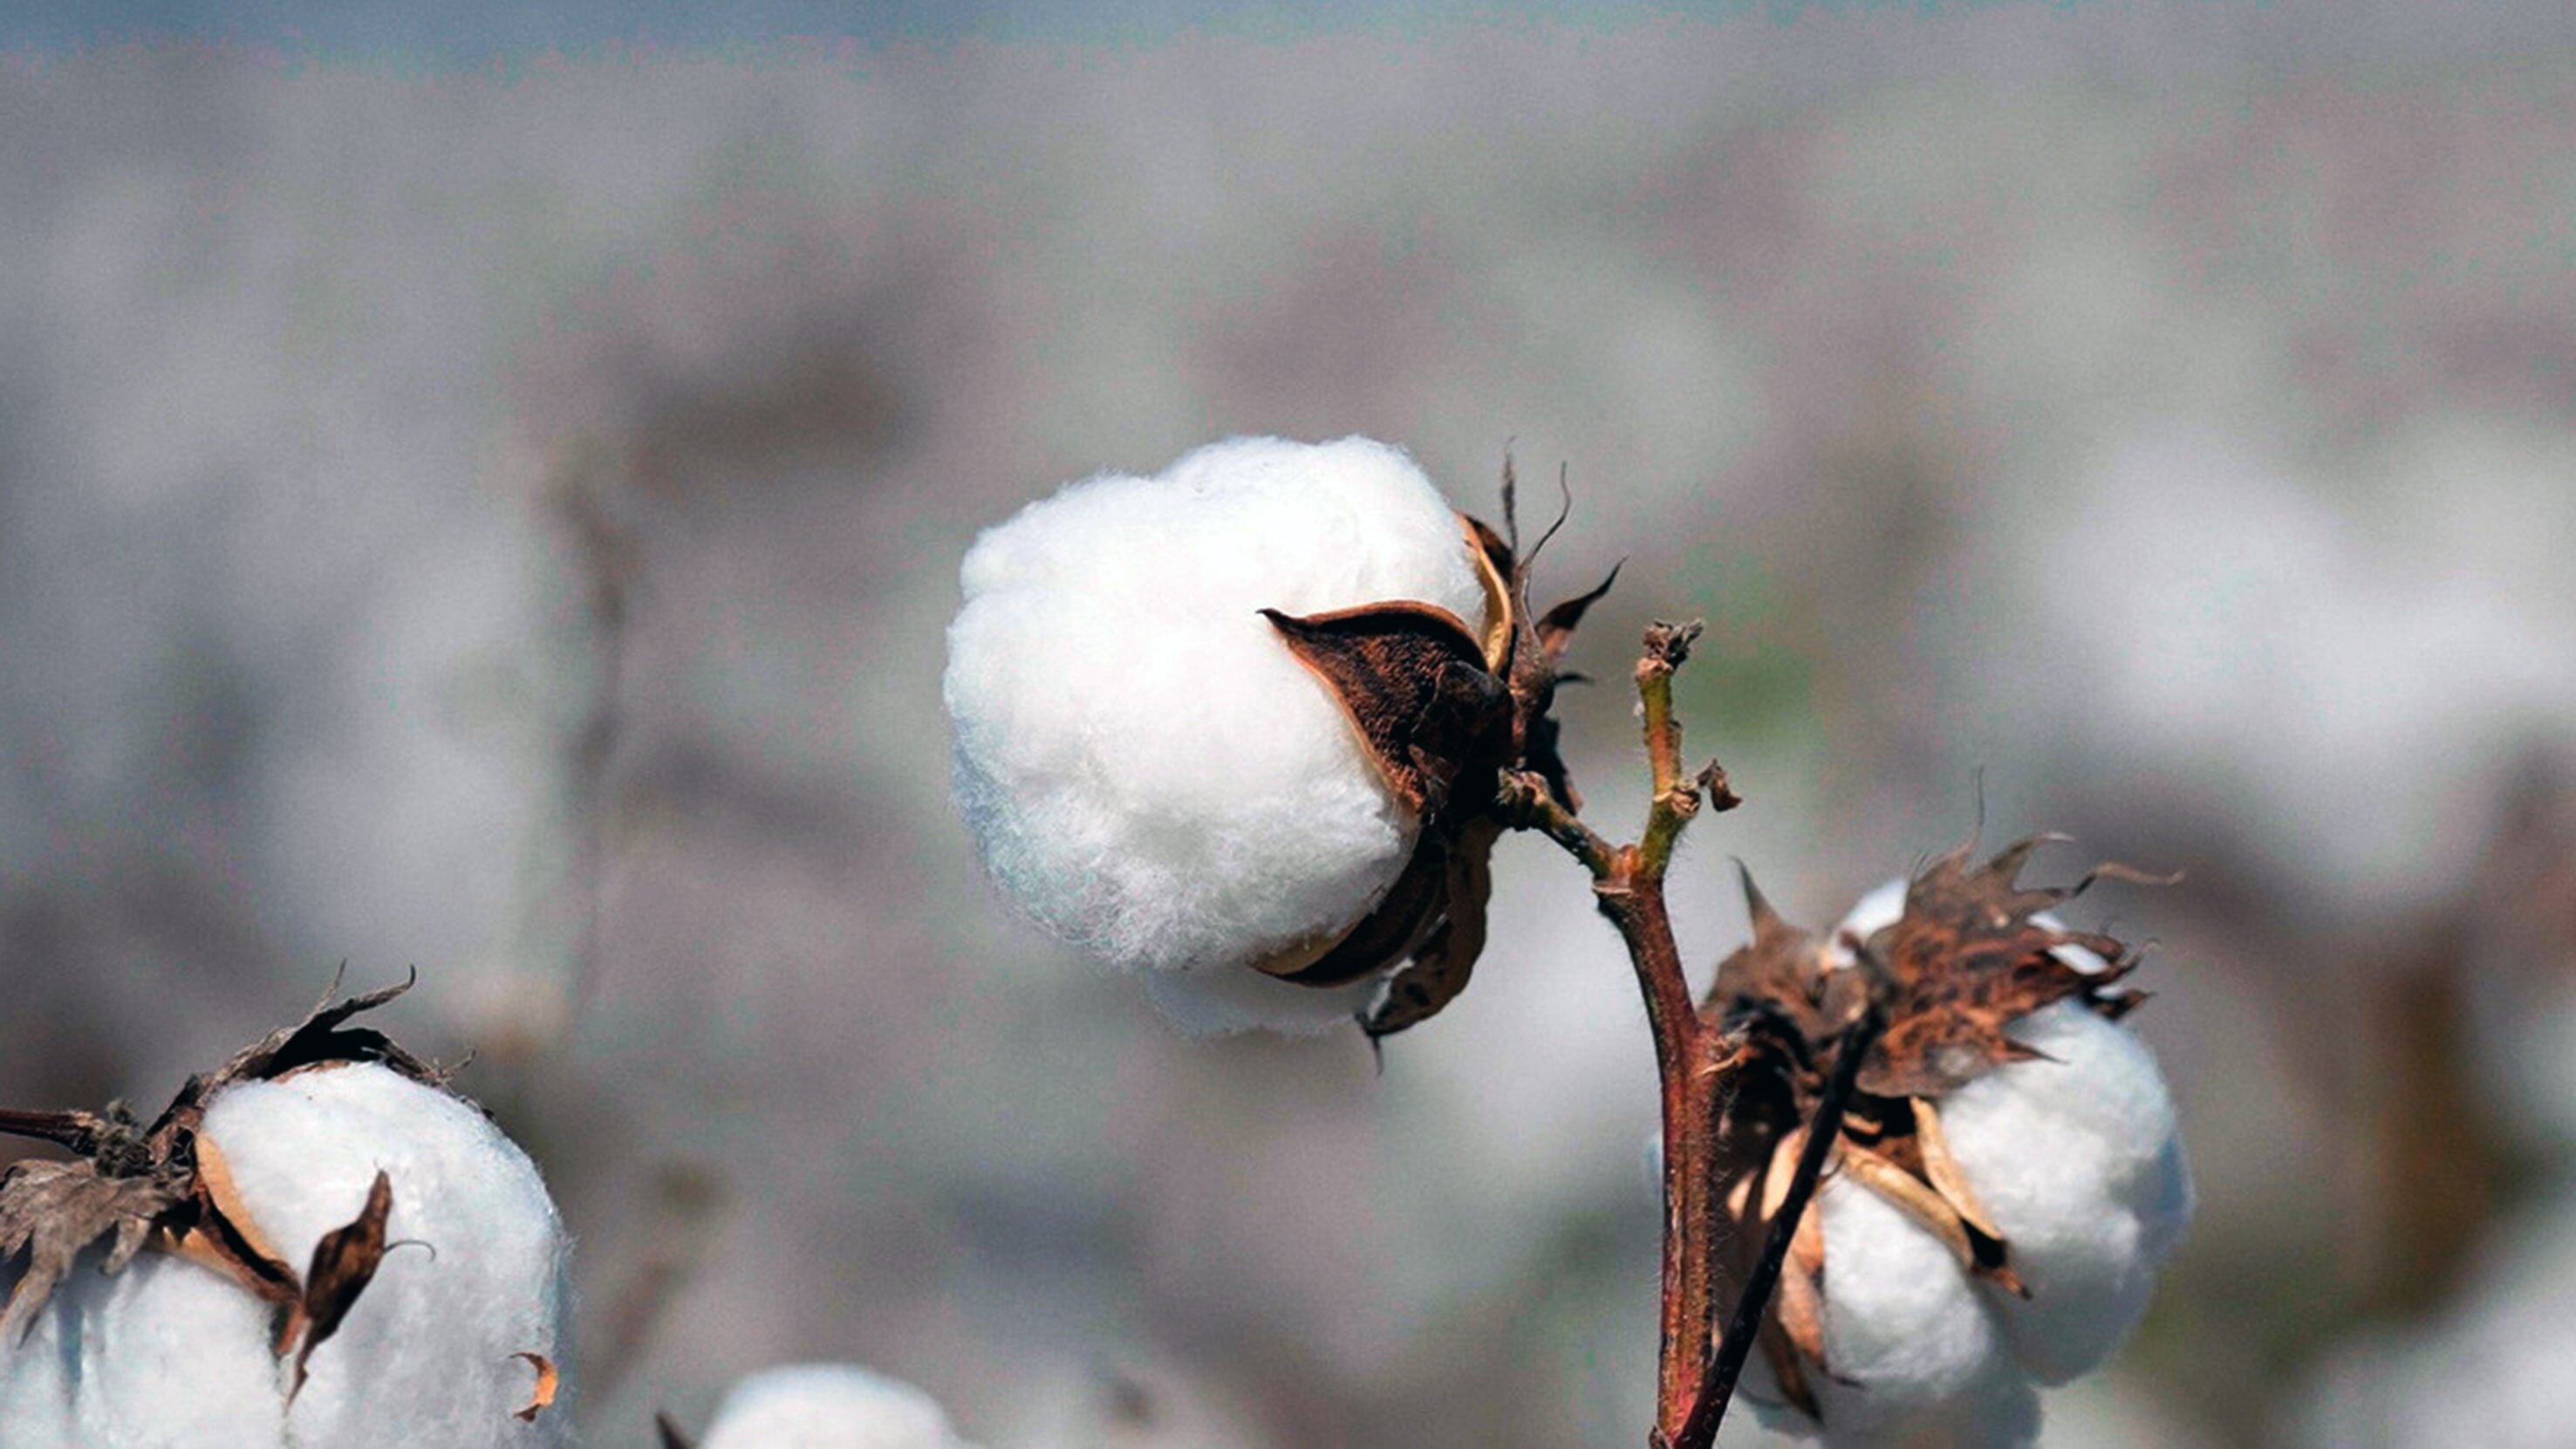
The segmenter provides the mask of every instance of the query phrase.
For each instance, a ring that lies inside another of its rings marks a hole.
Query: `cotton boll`
[[[374,1063],[313,1067],[273,1081],[243,1081],[221,1089],[207,1106],[197,1141],[227,1164],[242,1214],[286,1264],[303,1273],[320,1238],[357,1218],[380,1168],[393,1187],[387,1240],[417,1246],[392,1247],[336,1332],[311,1354],[309,1380],[289,1408],[292,1366],[273,1353],[269,1308],[228,1277],[192,1262],[147,1252],[115,1279],[77,1270],[47,1305],[28,1344],[0,1356],[0,1443],[11,1449],[77,1449],[122,1444],[240,1449],[291,1443],[308,1449],[390,1443],[433,1449],[568,1443],[568,1401],[523,1422],[514,1413],[529,1402],[536,1371],[518,1353],[567,1362],[563,1229],[532,1163],[468,1103]]]
[[[1455,513],[1401,451],[1357,437],[1321,446],[1243,438],[1198,449],[1155,478],[1104,476],[1071,485],[985,533],[963,562],[964,602],[950,629],[945,701],[956,732],[954,788],[991,873],[1036,921],[1125,970],[1232,970],[1338,937],[1379,902],[1410,856],[1419,824],[1389,791],[1335,698],[1285,647],[1261,608],[1302,615],[1401,599],[1437,604],[1480,632],[1486,600]],[[1184,988],[1160,993],[1172,1002],[1217,1000],[1209,1021],[1267,1020],[1262,991],[1237,995]]]
[[[703,1441],[701,1449],[969,1449],[936,1401],[915,1386],[862,1368],[830,1363],[778,1367],[744,1377],[728,1392]]]
[[[2012,1264],[2031,1293],[2028,1301],[2003,1304],[2002,1323],[2022,1363],[2041,1383],[2062,1383],[2097,1366],[2119,1346],[2147,1307],[2156,1271],[2179,1240],[2193,1207],[2193,1190],[2169,1092],[2151,1056],[2131,1031],[2067,1000],[2020,1020],[2009,1033],[2051,1059],[2011,1063],[1958,1089],[1939,1104],[1950,1148],[1987,1214],[2010,1245]]]
[[[534,1164],[473,1105],[375,1064],[352,1064],[230,1086],[209,1105],[201,1135],[221,1147],[243,1201],[285,1261],[301,1268],[321,1237],[354,1219],[379,1168],[389,1174],[394,1194],[387,1239],[427,1245],[391,1250],[338,1333],[315,1353],[288,1425],[303,1443],[358,1443],[385,1436],[419,1446],[565,1443],[569,1404],[560,1403],[528,1424],[512,1417],[528,1400],[534,1372],[518,1353],[568,1361],[563,1228]]]

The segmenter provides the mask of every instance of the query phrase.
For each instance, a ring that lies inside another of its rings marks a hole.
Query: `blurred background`
[[[1503,455],[1575,495],[1539,592],[1570,593],[1626,559],[1574,662],[1616,681],[1651,617],[1711,621],[1680,693],[1694,752],[1716,751],[1750,803],[1697,826],[1674,878],[1685,948],[1704,971],[1742,937],[1729,856],[1811,924],[1971,831],[2078,835],[2033,873],[2063,881],[2102,855],[2188,874],[2177,889],[2103,888],[2077,914],[2156,941],[2138,1023],[2176,1083],[2203,1206],[2146,1324],[2112,1370],[2050,1398],[2051,1445],[2576,1445],[2576,311],[2576,12],[2554,3],[2184,3],[1212,9],[1141,0],[1096,7],[678,7],[101,5],[0,21],[0,1103],[146,1103],[311,1002],[344,959],[358,988],[422,969],[389,1026],[447,1058],[541,1160],[576,1233],[589,1442],[645,1444],[655,1409],[699,1425],[732,1375],[785,1358],[854,1358],[923,1383],[988,1446],[1635,1446],[1651,1411],[1657,1212],[1643,1163],[1655,1092],[1637,990],[1576,869],[1538,841],[1509,840],[1478,987],[1374,1065],[1360,1038],[1195,1040],[1008,915],[948,805],[941,639],[973,532],[1073,476],[1146,470],[1233,432],[1398,440],[1465,506],[1489,511]],[[1643,810],[1630,700],[1608,687],[1567,696],[1568,751],[1606,829]]]

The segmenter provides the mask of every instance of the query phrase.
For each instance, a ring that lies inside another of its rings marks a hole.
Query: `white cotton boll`
[[[1196,450],[1153,479],[1106,475],[1070,485],[983,534],[962,564],[964,602],[950,629],[944,700],[956,731],[955,790],[990,871],[1034,920],[1125,970],[1232,969],[1340,935],[1378,902],[1410,856],[1418,823],[1393,797],[1332,693],[1291,654],[1259,609],[1308,614],[1400,599],[1437,604],[1480,633],[1486,601],[1456,516],[1429,480],[1396,448],[1356,438],[1320,445],[1242,438]],[[1218,1013],[1264,1014],[1246,999],[1222,998]]]
[[[770,1369],[744,1377],[728,1391],[700,1449],[968,1449],[935,1399],[912,1385],[863,1368],[833,1364],[803,1364]]]
[[[336,1335],[316,1352],[288,1423],[302,1444],[396,1442],[421,1445],[557,1444],[567,1440],[568,1401],[523,1424],[512,1415],[528,1401],[534,1370],[515,1354],[538,1353],[560,1365],[571,1357],[565,1311],[565,1242],[561,1222],[533,1162],[473,1105],[377,1064],[353,1064],[234,1085],[209,1104],[201,1133],[221,1147],[243,1201],[285,1260],[301,1267],[321,1237],[354,1219],[379,1168],[389,1175],[394,1195],[387,1240],[427,1245],[391,1250]]]
[[[1952,1153],[2012,1253],[2011,1263],[2033,1296],[2002,1305],[2002,1323],[2024,1367],[2043,1384],[2063,1383],[2098,1366],[2123,1342],[2148,1305],[2155,1273],[2181,1236],[2193,1206],[2192,1184],[2170,1093],[2152,1056],[2130,1031],[2071,1000],[2058,1002],[2010,1025],[2010,1035],[2054,1059],[2006,1063],[1937,1102]],[[1897,921],[1902,912],[1907,882],[1897,879],[1870,891],[1839,928],[1865,937]],[[2107,964],[2086,948],[2065,944],[2055,954],[2076,969],[2098,971]],[[2060,924],[2044,911],[2032,919],[2051,926]]]
[[[393,1185],[388,1241],[424,1244],[391,1249],[335,1334],[312,1353],[309,1380],[288,1409],[292,1367],[270,1351],[268,1308],[226,1277],[192,1263],[146,1253],[115,1279],[77,1270],[48,1305],[30,1342],[0,1360],[0,1445],[8,1449],[84,1449],[117,1444],[243,1449],[290,1444],[306,1449],[385,1444],[461,1449],[569,1443],[569,1393],[529,1423],[513,1417],[529,1400],[536,1373],[519,1352],[568,1362],[563,1230],[533,1163],[472,1105],[380,1066],[357,1063],[228,1086],[209,1103],[199,1135],[225,1158],[245,1213],[282,1259],[302,1273],[319,1238],[358,1217],[379,1168]]]
[[[2003,1303],[2001,1320],[2024,1367],[2042,1383],[2062,1383],[2105,1362],[2148,1306],[2156,1272],[2180,1238],[2193,1208],[2193,1190],[2169,1091],[2151,1055],[2130,1031],[2072,1001],[2063,1001],[2013,1023],[2011,1035],[2051,1058],[2008,1064],[1959,1088],[1939,1103],[1947,1139],[1964,1176],[2010,1248],[2012,1265],[2032,1294],[2028,1301]]]

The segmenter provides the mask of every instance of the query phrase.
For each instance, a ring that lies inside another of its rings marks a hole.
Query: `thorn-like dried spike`
[[[1507,442],[1503,464],[1501,487],[1501,500],[1505,523],[1505,534],[1516,559],[1520,553],[1520,542],[1517,521],[1517,488],[1516,471],[1510,443]]]
[[[1777,922],[1780,918],[1757,884],[1747,864],[1739,858],[1736,862],[1741,889],[1746,902],[1749,920],[1757,934],[1768,923]]]
[[[654,1421],[661,1449],[694,1449],[693,1441],[682,1431],[668,1413],[657,1411]]]
[[[1542,658],[1552,665],[1561,658],[1574,632],[1590,607],[1606,595],[1614,585],[1625,560],[1614,566],[1599,584],[1587,592],[1561,601],[1547,610],[1537,623],[1536,632]]]

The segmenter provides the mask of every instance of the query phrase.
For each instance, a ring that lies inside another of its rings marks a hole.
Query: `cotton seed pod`
[[[1150,998],[1191,1030],[1314,1030],[1359,1016],[1375,1030],[1401,1029],[1453,993],[1480,944],[1495,771],[1526,760],[1562,779],[1542,721],[1556,653],[1589,597],[1535,621],[1520,604],[1525,576],[1502,537],[1454,512],[1401,450],[1357,437],[1320,445],[1244,437],[1198,449],[1151,479],[1108,474],[1072,484],[982,534],[962,565],[964,601],[950,628],[944,698],[956,733],[955,791],[990,873],[1034,920],[1094,956],[1147,977]],[[1388,978],[1426,961],[1442,980],[1389,995]]]
[[[698,1449],[973,1449],[957,1432],[935,1399],[912,1385],[864,1368],[835,1364],[804,1364],[769,1369],[743,1377],[728,1392]]]
[[[148,1133],[114,1117],[50,1113],[75,1160],[29,1159],[0,1181],[0,1253],[28,1255],[11,1286],[10,1329],[0,1344],[0,1443],[15,1449],[91,1449],[104,1445],[201,1446],[538,1446],[570,1442],[560,1365],[568,1351],[563,1229],[533,1163],[475,1107],[437,1086],[425,1067],[373,1033],[338,1024],[381,996],[326,1009],[190,1085]],[[40,1119],[10,1114],[16,1131]]]
[[[1867,1062],[1816,1204],[1794,1243],[1749,1389],[1773,1422],[1847,1445],[2028,1443],[2038,1431],[2033,1385],[2062,1384],[2107,1360],[2144,1311],[2156,1271],[2182,1235],[2193,1196],[2170,1097],[2149,1053],[2118,1020],[2141,998],[2116,985],[2135,961],[2116,939],[2067,929],[2044,909],[2075,891],[2023,889],[2014,881],[2031,841],[1978,866],[1960,851],[1869,895],[1823,943],[1787,927],[1754,895],[1757,941],[1722,967],[1718,993],[1748,1034],[1797,1033],[1784,1061],[1821,1049],[1873,972],[1885,978],[1891,1024]],[[1765,1226],[1813,1086],[1813,1072],[1791,1064],[1775,1074],[1730,1121],[1744,1137],[1729,1207],[1749,1227]],[[1770,1160],[1758,1162],[1763,1110],[1770,1114]]]

